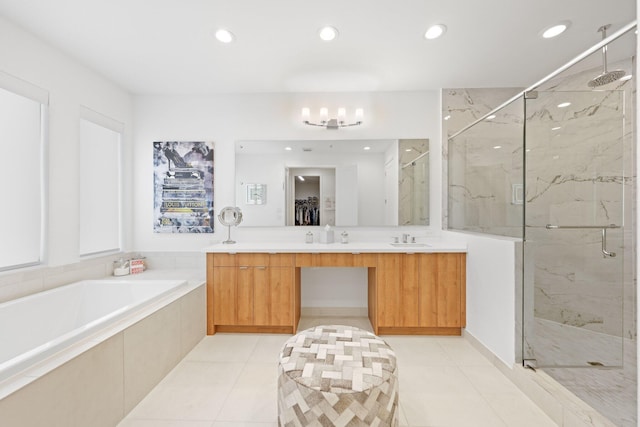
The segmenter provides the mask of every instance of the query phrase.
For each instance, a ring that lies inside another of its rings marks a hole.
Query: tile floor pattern
[[[217,334],[205,337],[134,409],[117,427],[277,427],[277,362],[280,349],[290,335],[240,334]],[[557,426],[554,422],[549,418],[495,367],[462,337],[407,336],[381,336],[396,352],[398,362],[400,391],[400,425],[410,427],[534,427]],[[343,324],[372,330],[367,318],[333,318],[305,318],[301,320],[299,330],[323,324]]]

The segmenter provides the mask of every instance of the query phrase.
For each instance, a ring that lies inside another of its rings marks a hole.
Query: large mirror
[[[243,226],[298,226],[302,225],[369,226],[429,225],[429,139],[386,139],[382,140],[333,140],[297,141],[267,140],[237,141],[235,147],[236,173],[236,204],[242,208],[244,215]],[[253,203],[247,195],[255,188],[261,188],[270,195],[268,200],[261,204]]]

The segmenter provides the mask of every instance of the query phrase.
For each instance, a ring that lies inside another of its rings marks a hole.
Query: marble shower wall
[[[498,112],[453,138],[448,141],[448,177],[447,224],[450,229],[462,230],[515,237],[522,237],[522,227],[523,137],[524,117],[523,100],[519,98]],[[447,100],[455,105],[455,101],[468,103],[465,110],[459,105],[454,108],[450,106],[448,114],[452,117],[446,122],[454,120],[461,110],[468,115],[480,105],[492,105],[477,102],[482,96],[481,90],[473,90],[473,99],[469,91],[452,90],[448,92]],[[458,127],[457,123],[453,122],[454,129]],[[513,91],[502,91],[505,95]],[[483,114],[473,112],[481,117]],[[500,101],[494,101],[496,106]]]
[[[446,228],[516,237],[522,237],[522,206],[512,205],[512,184],[522,184],[522,143],[524,120],[522,103],[518,102],[500,111],[494,119],[481,122],[461,134],[452,140],[448,138],[523,90],[519,88],[498,88],[494,89],[447,89],[442,92],[442,124],[444,140],[449,142],[443,144],[443,203],[442,222]]]

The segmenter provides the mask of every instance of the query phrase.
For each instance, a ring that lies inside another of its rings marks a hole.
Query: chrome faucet
[[[402,242],[404,243],[408,243],[408,240],[410,236],[411,235],[407,233],[403,233],[405,234],[402,234]]]

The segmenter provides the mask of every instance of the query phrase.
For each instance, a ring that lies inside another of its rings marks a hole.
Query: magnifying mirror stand
[[[237,207],[231,207],[229,206],[222,209],[218,215],[218,219],[221,224],[228,227],[228,233],[227,240],[222,242],[224,244],[235,244],[235,240],[231,240],[231,226],[236,226],[242,222],[242,214],[241,210]]]
[[[233,240],[232,241],[230,235],[231,225],[228,225],[228,235],[227,240],[226,240],[221,243],[226,244],[234,244],[237,242]]]

